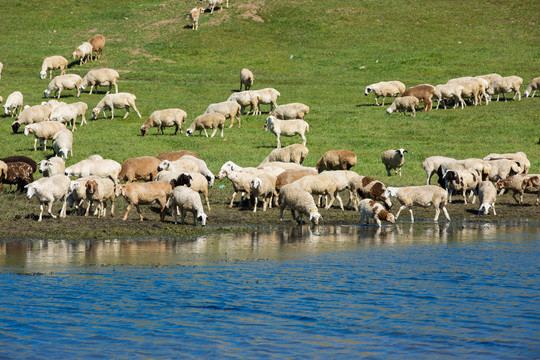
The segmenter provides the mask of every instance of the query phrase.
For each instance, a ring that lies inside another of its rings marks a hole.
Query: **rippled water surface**
[[[517,224],[493,225],[450,225],[417,224],[379,230],[372,227],[324,227],[314,230],[304,227],[277,232],[216,236],[191,240],[166,239],[90,241],[0,241],[0,358],[55,359],[80,358],[239,358],[244,359],[277,358],[315,359],[390,358],[531,359],[540,357],[539,259],[540,227],[538,223],[524,222]]]

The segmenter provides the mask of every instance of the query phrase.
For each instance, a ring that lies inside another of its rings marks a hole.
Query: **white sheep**
[[[389,108],[388,107],[385,114],[390,114],[395,111],[397,111],[401,114],[405,114],[407,110],[410,111],[412,117],[415,117],[416,111],[416,106],[418,106],[419,102],[418,98],[414,96],[405,96],[396,98]]]
[[[271,115],[272,115],[278,119],[284,120],[293,119],[303,119],[305,115],[309,113],[310,107],[302,103],[288,103],[290,104],[285,104],[277,106],[274,110]]]
[[[199,172],[199,164],[195,162],[190,159],[181,159],[183,158],[174,161],[164,160],[162,161],[157,168],[158,172],[163,171],[172,171],[189,172],[193,171],[194,172]]]
[[[434,221],[438,221],[441,208],[446,218],[451,221],[445,206],[448,201],[448,194],[446,190],[434,185],[424,185],[422,186],[390,187],[386,189],[383,196],[386,198],[395,197],[402,205],[395,216],[396,221],[398,218],[400,213],[403,209],[408,208],[411,215],[411,222],[414,222],[412,207],[414,205],[424,207],[434,206],[435,210],[435,214]]]
[[[207,109],[205,110],[204,114],[213,113],[218,113],[223,114],[226,118],[230,118],[231,122],[229,128],[233,128],[234,120],[236,118],[238,122],[238,128],[242,127],[241,126],[241,120],[240,116],[242,109],[240,105],[235,101],[226,101],[224,102],[216,103],[209,105]]]
[[[197,7],[199,8],[193,8],[189,13],[192,24],[192,30],[198,30],[198,24],[201,13],[204,13],[205,9],[201,7]]]
[[[16,115],[21,113],[23,106],[23,94],[19,91],[14,91],[16,92],[11,93],[6,100],[5,104],[3,105],[4,109],[6,115],[10,115],[12,117]]]
[[[184,123],[187,117],[187,113],[183,110],[178,108],[170,108],[172,109],[158,110],[154,111],[146,121],[140,128],[141,134],[143,137],[151,127],[157,127],[157,134],[159,135],[161,129],[161,134],[164,134],[164,127],[175,127],[175,131],[174,134],[176,135],[179,130],[181,135],[183,134],[182,123]]]
[[[105,95],[110,94],[113,84],[117,94],[118,92],[118,88],[117,81],[120,76],[116,70],[108,68],[98,69],[90,70],[82,79],[79,89],[79,91],[83,91],[85,89],[90,86],[89,94],[92,94],[95,85],[97,94],[97,86],[110,86]]]
[[[204,196],[207,206],[209,212],[211,210],[208,197],[208,180],[205,176],[198,172],[193,172],[161,171],[156,178],[157,181],[163,181],[171,183],[173,190],[176,186],[176,182],[181,175],[183,174],[190,177],[190,188],[195,191]],[[175,183],[170,182],[174,179]]]
[[[223,130],[226,118],[223,114],[217,113],[210,113],[197,116],[193,122],[190,126],[186,131],[186,136],[190,136],[194,131],[199,130],[199,137],[202,131],[204,131],[207,138],[208,136],[206,129],[214,129],[210,137],[213,137],[219,128],[221,131],[220,136],[223,137]]]
[[[498,74],[494,73],[491,74],[475,76],[475,78],[481,78],[487,81],[488,83],[487,87],[489,87],[493,81],[497,79],[502,78],[502,76]]]
[[[365,89],[365,96],[367,96],[370,92],[374,92],[375,96],[376,104],[378,107],[379,105],[384,106],[385,99],[387,96],[392,97],[397,97],[401,95],[405,91],[406,87],[402,82],[398,81],[389,81],[385,82],[380,82],[368,85]],[[378,104],[378,99],[381,95],[383,97],[382,104]]]
[[[355,203],[355,196],[350,189],[352,184],[358,181],[358,179],[362,177],[353,171],[347,170],[337,170],[333,171],[329,171],[323,172],[318,175],[320,179],[327,179],[335,185],[336,197],[340,203],[340,206],[343,212],[344,210],[339,193],[349,188],[349,203]],[[329,208],[333,205],[333,201],[329,203],[327,200],[326,207]],[[320,203],[321,198],[319,198]]]
[[[98,206],[97,209],[98,213],[98,217],[106,217],[106,211],[107,201],[110,200],[111,202],[111,217],[114,217],[115,195],[115,185],[113,181],[109,178],[101,178],[97,179],[92,179],[87,181],[85,185],[86,191],[86,196],[88,200],[87,210],[86,208],[85,216],[88,216],[93,202],[98,202]]]
[[[211,12],[212,14],[216,5],[220,5],[220,9],[221,9],[223,2],[223,0],[207,0],[208,4],[208,9],[211,9]],[[227,9],[229,7],[228,0],[226,0],[226,5]]]
[[[30,199],[34,196],[40,201],[40,213],[38,222],[42,222],[42,217],[45,203],[48,205],[48,213],[54,218],[58,218],[51,212],[53,201],[59,201],[63,202],[62,208],[60,212],[60,218],[64,218],[66,215],[66,209],[67,205],[66,201],[71,181],[67,176],[60,174],[49,177],[43,177],[25,186],[27,193],[27,198]]]
[[[463,199],[465,204],[467,204],[466,195],[466,191],[471,191],[470,196],[474,196],[471,202],[474,205],[476,197],[476,190],[478,185],[482,180],[480,174],[477,170],[449,170],[444,173],[443,178],[447,183],[448,195],[448,201],[452,203],[452,192],[462,192]]]
[[[52,56],[44,59],[40,73],[40,78],[45,80],[47,73],[48,69],[50,72],[50,77],[52,80],[52,71],[57,69],[61,69],[61,75],[64,75],[66,69],[68,65],[68,60],[61,56]]]
[[[408,151],[402,148],[396,150],[385,150],[381,156],[382,163],[385,165],[388,175],[388,176],[392,176],[390,170],[394,170],[395,174],[397,175],[399,169],[399,176],[402,176],[401,169],[404,163],[404,154]]]
[[[43,122],[30,124],[25,126],[24,131],[24,135],[27,136],[32,133],[35,137],[34,146],[34,151],[37,151],[37,143],[39,139],[41,145],[43,143],[43,150],[46,151],[46,147],[47,141],[53,139],[56,133],[62,129],[66,129],[65,125],[59,122],[53,121],[47,121]]]
[[[482,180],[488,177],[491,170],[491,164],[488,162],[481,159],[473,158],[468,158],[470,159],[458,160],[453,162],[447,161],[442,164],[438,170],[439,176],[443,176],[449,170],[474,170],[478,172]],[[444,187],[447,188],[447,186]]]
[[[438,170],[443,163],[448,163],[457,161],[456,159],[447,157],[439,156],[432,156],[427,158],[422,162],[422,166],[426,172],[427,177],[426,181],[426,185],[430,185],[430,180],[433,174],[437,173]]]
[[[259,195],[263,201],[263,211],[266,211],[268,205],[271,209],[272,204],[272,200],[273,196],[278,196],[275,188],[276,184],[276,176],[265,174],[261,174],[251,180],[251,192],[255,199],[254,210],[252,211],[256,213],[258,200]]]
[[[76,130],[76,120],[78,116],[79,112],[79,108],[70,104],[63,104],[65,105],[55,107],[50,116],[50,122],[57,122],[64,123],[70,125],[72,124],[72,131]]]
[[[12,130],[16,134],[21,125],[26,125],[34,123],[42,122],[48,120],[51,113],[51,108],[47,105],[35,105],[33,106],[24,108],[21,112],[16,120],[12,124]]]
[[[297,185],[304,190],[313,195],[318,195],[329,196],[330,198],[329,202],[326,204],[325,209],[329,209],[332,205],[335,199],[337,199],[339,203],[341,210],[344,211],[343,204],[338,192],[342,190],[342,187],[338,181],[332,176],[327,176],[328,173],[326,173],[315,175],[308,175],[301,178],[292,183]],[[348,182],[344,185],[348,187]]]
[[[307,147],[301,144],[295,144],[284,147],[272,150],[268,156],[263,160],[259,166],[260,167],[269,162],[290,162],[295,163],[301,165],[307,156],[309,151]]]
[[[171,204],[174,212],[175,224],[177,224],[177,214],[180,210],[181,218],[181,224],[184,224],[184,220],[186,211],[193,213],[194,221],[193,225],[196,226],[197,219],[204,227],[206,224],[207,216],[204,212],[201,200],[198,193],[188,187],[178,186],[171,192]]]
[[[286,207],[290,208],[294,220],[301,224],[302,224],[302,216],[303,214],[309,217],[309,219],[314,225],[318,225],[322,218],[322,217],[318,211],[317,207],[311,194],[304,190],[293,182],[292,184],[288,184],[281,187],[279,195],[280,213],[280,221],[283,221],[283,213]],[[298,217],[294,214],[298,210]]]
[[[253,74],[250,70],[246,68],[242,68],[240,74],[240,90],[238,91],[242,91],[242,87],[244,84],[245,90],[249,90],[253,84],[254,80],[254,78]],[[210,0],[208,1],[212,1],[214,0]]]
[[[518,76],[509,76],[498,79],[494,80],[486,91],[488,95],[492,96],[494,95],[498,95],[502,93],[504,98],[505,102],[507,102],[506,93],[514,91],[514,95],[512,99],[514,101],[517,95],[520,102],[521,98],[520,87],[523,82],[522,78]],[[497,101],[500,100],[498,96]]]
[[[251,90],[251,92],[258,96],[258,113],[255,115],[260,115],[261,113],[260,105],[263,104],[267,105],[268,103],[270,106],[269,114],[273,112],[273,109],[277,107],[277,100],[280,96],[280,93],[276,89],[272,88],[266,88],[258,90]]]
[[[362,199],[358,204],[358,210],[360,213],[360,224],[369,224],[369,219],[372,218],[375,220],[377,227],[381,227],[381,220],[387,221],[391,223],[395,223],[396,219],[393,214],[386,210],[382,205],[371,199]]]
[[[438,101],[437,108],[442,100],[443,108],[446,109],[446,99],[454,99],[454,108],[460,105],[462,110],[465,104],[461,96],[464,91],[463,86],[458,83],[452,83],[448,84],[444,84],[435,86],[435,91],[434,95]]]
[[[67,129],[64,129],[59,131],[54,135],[53,140],[53,149],[56,155],[62,157],[64,160],[67,159],[68,153],[70,153],[72,157],[73,155],[72,149],[73,145],[73,136],[72,132]]]
[[[495,203],[496,199],[497,191],[495,187],[491,181],[482,181],[478,186],[478,194],[480,205],[478,212],[478,214],[487,215],[491,207],[494,215],[497,215],[495,209]]]
[[[50,96],[53,91],[59,100],[62,90],[67,89],[65,90],[77,89],[77,97],[80,97],[80,90],[79,88],[83,79],[79,75],[75,74],[66,74],[57,76],[53,79],[52,79],[47,88],[44,92],[44,97],[46,98]]]
[[[82,215],[84,211],[83,204],[87,198],[86,191],[86,182],[90,180],[101,179],[101,177],[97,176],[89,176],[85,177],[82,177],[70,182],[69,193],[67,199],[68,205],[71,207],[75,206],[79,215]],[[97,215],[98,209],[96,209],[95,215]]]
[[[93,175],[103,177],[108,177],[112,179],[116,184],[118,181],[118,175],[122,169],[121,164],[115,161],[110,159],[106,159],[96,160],[85,159],[77,163],[66,168],[65,175],[69,176],[78,177],[85,177]]]
[[[497,182],[499,180],[506,178],[506,177],[522,173],[522,168],[520,167],[520,163],[515,160],[505,159],[499,159],[495,160],[488,160],[488,162],[491,166],[491,168],[488,175],[488,179],[493,182]]]
[[[43,160],[38,163],[39,167],[39,172],[43,174],[44,177],[50,177],[59,174],[65,174],[65,161],[61,157],[55,156],[47,160]]]
[[[84,43],[78,46],[76,50],[72,53],[74,59],[80,58],[80,66],[88,61],[88,59],[92,60],[92,49],[93,51],[92,45],[88,42],[84,42]]]
[[[73,125],[73,129],[75,129],[75,121],[80,115],[81,117],[81,121],[80,125],[82,126],[85,124],[87,124],[85,116],[87,109],[88,111],[88,106],[86,103],[82,102],[76,102],[69,105],[77,109],[77,114],[74,120]]]
[[[252,91],[242,91],[240,92],[236,92],[230,95],[227,101],[234,101],[238,103],[241,107],[241,114],[244,115],[244,109],[248,106],[250,106],[250,109],[247,114],[248,116],[251,111],[252,115],[256,115],[260,114],[258,106],[261,96],[260,94]]]
[[[213,187],[214,182],[215,180],[215,176],[209,169],[205,161],[191,155],[184,155],[178,160],[189,161],[190,161],[197,164],[198,168],[199,168],[197,172],[201,173],[204,177],[205,176],[208,182],[209,187]]]
[[[524,96],[528,98],[529,96],[534,97],[537,90],[540,89],[540,77],[535,77],[537,78],[532,79],[528,86],[527,87],[524,93]]]
[[[122,220],[124,221],[127,219],[129,212],[133,206],[135,206],[139,215],[141,223],[143,220],[143,216],[138,205],[150,205],[157,202],[160,206],[161,209],[160,214],[160,220],[163,222],[166,214],[167,199],[171,193],[172,189],[169,183],[157,181],[143,183],[133,182],[116,186],[115,195],[116,197],[123,196],[129,204],[126,210],[126,212]]]
[[[527,155],[523,152],[517,152],[515,153],[506,153],[502,154],[492,153],[484,157],[483,160],[488,161],[490,160],[505,159],[513,160],[520,164],[521,172],[527,174],[530,168],[530,162],[527,157]]]
[[[130,108],[134,108],[140,119],[142,117],[135,105],[136,96],[134,94],[126,93],[119,93],[115,94],[109,94],[104,97],[96,106],[92,111],[92,118],[96,120],[101,110],[105,118],[106,118],[105,110],[111,110],[111,119],[114,119],[114,109],[121,109],[126,108],[126,113],[124,119],[128,116],[130,112]]]
[[[486,98],[486,105],[488,101],[488,98],[485,91],[488,83],[487,81],[481,78],[467,77],[462,77],[460,78],[450,79],[446,84],[457,84],[462,86],[461,97],[464,98],[471,98],[474,106],[478,106],[482,97]]]
[[[239,207],[243,204],[244,199],[244,195],[250,196],[251,192],[251,180],[261,173],[255,173],[243,171],[223,170],[218,177],[219,179],[226,178],[230,180],[233,187],[233,193],[229,207],[229,209],[233,207],[235,197],[239,191],[242,193],[241,202],[240,200]]]
[[[277,148],[281,148],[280,135],[291,137],[296,135],[300,135],[302,139],[302,145],[306,146],[306,140],[305,133],[309,131],[309,125],[306,121],[302,120],[279,120],[271,114],[266,120],[264,126],[265,131],[271,130],[270,131],[277,136]]]

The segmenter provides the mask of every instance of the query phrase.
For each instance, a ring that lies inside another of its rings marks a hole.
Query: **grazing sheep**
[[[444,173],[443,178],[448,184],[448,200],[451,204],[452,200],[451,199],[453,191],[459,192],[461,190],[463,198],[465,204],[467,204],[466,196],[466,192],[470,190],[471,192],[470,196],[474,196],[471,202],[474,205],[476,197],[476,191],[478,184],[482,181],[479,172],[476,170],[449,170]]]
[[[217,113],[210,113],[197,116],[191,125],[186,131],[186,136],[190,136],[195,130],[199,130],[199,137],[204,130],[205,134],[207,138],[208,136],[206,129],[214,129],[210,137],[214,137],[214,136],[218,129],[222,130],[220,136],[223,137],[223,130],[226,118],[223,114]]]
[[[286,170],[277,176],[276,181],[276,190],[280,190],[283,185],[289,184],[305,176],[310,175],[317,175],[317,172],[315,170],[307,169],[301,170]]]
[[[61,69],[61,75],[64,75],[66,69],[68,65],[68,60],[61,56],[52,56],[44,59],[40,73],[40,78],[45,80],[47,73],[48,69],[50,72],[50,77],[52,80],[52,71],[57,69]]]
[[[403,92],[402,97],[411,96],[416,97],[419,101],[424,103],[424,107],[422,111],[431,110],[432,108],[432,103],[431,99],[435,92],[435,87],[431,85],[427,84],[423,84],[408,88]]]
[[[535,204],[537,206],[539,206],[540,202],[540,176],[538,175],[534,175],[524,180],[522,186],[522,190],[527,193],[535,193],[537,194],[537,198]]]
[[[124,180],[128,183],[139,180],[147,181],[148,180],[152,181],[156,178],[158,171],[158,167],[161,162],[158,158],[150,156],[144,156],[140,157],[134,158],[129,158],[124,161],[121,166],[121,170],[118,176],[119,181]]]
[[[520,163],[514,160],[506,159],[499,159],[495,160],[490,160],[487,162],[491,165],[491,169],[488,175],[488,179],[493,182],[497,182],[497,181],[508,177],[509,176],[520,174],[522,170],[520,166]]]
[[[85,185],[86,191],[86,197],[89,201],[86,209],[85,216],[88,216],[93,202],[98,202],[98,218],[102,217],[106,217],[107,200],[111,200],[111,217],[114,217],[115,193],[115,184],[111,179],[107,178],[96,179],[88,180]]]
[[[445,163],[456,162],[457,160],[453,158],[446,157],[440,156],[432,156],[427,158],[422,162],[422,166],[426,172],[427,177],[426,181],[426,185],[430,185],[430,180],[433,174],[437,173],[437,171],[443,163]]]
[[[253,74],[250,70],[246,68],[242,68],[240,74],[240,90],[238,91],[242,91],[242,85],[244,85],[245,89],[245,90],[249,90],[253,84],[254,80],[254,78]]]
[[[186,118],[187,114],[184,110],[176,108],[171,109],[159,110],[153,112],[145,123],[140,128],[142,136],[146,136],[145,135],[149,128],[157,127],[157,135],[159,135],[160,129],[162,134],[164,134],[164,127],[175,127],[175,136],[180,129],[180,134],[183,134],[182,123],[185,123]]]
[[[341,189],[340,184],[332,177],[323,176],[323,174],[319,174],[317,175],[311,175],[305,176],[294,182],[293,184],[296,184],[304,190],[313,195],[320,195],[329,196],[330,198],[329,202],[326,204],[325,209],[329,209],[337,197],[341,210],[344,210],[343,204],[341,198],[338,193]]]
[[[40,213],[38,222],[41,222],[44,208],[44,204],[48,204],[48,212],[54,219],[58,217],[51,213],[53,201],[61,201],[63,204],[60,213],[60,218],[66,217],[66,209],[67,205],[66,201],[68,194],[71,181],[67,176],[61,174],[50,177],[43,177],[23,187],[27,190],[27,198],[30,199],[34,196],[40,201]]]
[[[446,99],[454,99],[454,108],[460,105],[462,110],[465,105],[461,95],[464,91],[464,87],[457,83],[451,83],[449,84],[444,84],[435,86],[435,91],[434,95],[437,99],[438,103],[437,104],[437,109],[442,100],[443,108],[446,109]]]
[[[87,181],[91,180],[102,179],[98,176],[88,176],[80,178],[70,182],[69,193],[67,200],[68,204],[71,209],[74,205],[79,215],[83,215],[85,210],[82,205],[87,198],[86,189],[86,185]],[[97,215],[98,209],[96,209],[95,215]]]
[[[366,176],[360,176],[360,175],[349,180],[349,190],[351,194],[353,202],[353,206],[355,210],[358,210],[358,196],[364,199],[368,198],[373,200],[380,201],[384,202],[386,208],[389,209],[393,206],[389,198],[384,197],[386,186],[381,182],[370,177]]]
[[[31,183],[34,181],[33,174],[35,170],[28,163],[24,162],[14,161],[16,162],[6,162],[7,167],[7,171],[3,181],[4,184],[17,184],[17,191],[23,192],[26,185]]]
[[[162,161],[165,160],[174,161],[179,159],[183,156],[186,155],[190,155],[194,157],[199,158],[200,157],[196,154],[192,152],[185,150],[177,150],[179,151],[167,152],[163,152],[157,155],[156,157]]]
[[[76,129],[75,124],[76,120],[80,115],[81,117],[81,121],[80,125],[81,127],[85,124],[87,124],[85,116],[87,109],[88,111],[88,106],[86,103],[82,102],[76,102],[68,105],[75,108],[76,110],[76,116],[73,122],[73,127],[74,131]]]
[[[494,73],[491,74],[475,76],[475,78],[481,78],[487,81],[488,82],[487,87],[489,87],[493,81],[497,79],[502,78],[502,76],[498,74]]]
[[[357,155],[349,150],[343,149],[339,149],[337,150],[330,150],[324,153],[323,155],[317,163],[316,168],[317,172],[320,173],[326,170],[348,170],[357,164]]]
[[[37,151],[37,145],[38,139],[43,146],[43,150],[46,151],[46,147],[47,141],[53,139],[56,133],[62,129],[66,129],[65,125],[59,122],[53,121],[47,121],[43,122],[30,124],[25,126],[24,131],[24,135],[27,136],[31,133],[35,135],[34,147],[34,151]]]
[[[39,172],[42,173],[44,177],[50,177],[59,174],[65,174],[65,160],[57,156],[54,156],[47,160],[43,160],[39,162]]]
[[[192,30],[198,30],[198,26],[199,18],[201,13],[204,13],[205,9],[201,7],[197,8],[193,8],[190,12],[190,17],[192,24]]]
[[[12,129],[13,133],[17,133],[21,125],[26,125],[40,122],[48,120],[51,113],[51,108],[47,105],[33,105],[35,106],[28,107],[22,110],[18,117],[12,124]]]
[[[369,199],[362,199],[358,204],[358,210],[361,216],[360,219],[360,224],[369,224],[369,219],[372,218],[375,220],[377,227],[381,227],[381,220],[387,221],[391,223],[395,223],[396,219],[393,214],[389,212],[380,204],[373,200]]]
[[[518,152],[514,153],[508,153],[500,154],[492,153],[483,158],[483,160],[488,161],[492,160],[505,159],[513,160],[518,163],[523,173],[527,174],[530,168],[530,162],[524,152]]]
[[[72,53],[74,59],[80,58],[80,66],[88,61],[88,59],[92,60],[92,53],[93,49],[91,44],[89,43],[91,42],[84,42],[84,43],[78,46],[76,50]]]
[[[263,160],[259,166],[260,167],[269,162],[277,162],[275,161],[284,162],[290,162],[295,163],[301,165],[307,156],[309,151],[308,148],[301,144],[294,144],[281,148],[272,150],[268,156]]]
[[[258,96],[258,111],[257,115],[261,115],[260,104],[269,104],[270,108],[269,113],[272,113],[273,109],[277,107],[277,100],[280,94],[276,89],[272,88],[266,88],[258,90],[251,90],[251,92]]]
[[[512,99],[513,101],[518,95],[518,101],[522,100],[521,99],[521,94],[519,89],[523,82],[523,78],[516,76],[509,76],[498,79],[494,80],[486,91],[488,95],[492,96],[494,95],[498,95],[502,93],[504,98],[505,102],[507,102],[506,93],[514,91],[514,95]],[[497,101],[500,100],[498,96]]]
[[[367,96],[370,92],[374,91],[376,104],[379,107],[378,99],[381,95],[383,98],[382,103],[380,106],[384,106],[385,99],[387,96],[392,97],[397,97],[401,95],[405,91],[406,87],[402,82],[398,81],[390,81],[386,82],[380,82],[376,83],[366,86],[365,91],[365,96]]]
[[[271,114],[266,120],[264,126],[265,131],[271,130],[270,131],[277,136],[277,148],[281,148],[280,135],[291,137],[296,135],[300,135],[302,139],[302,145],[306,147],[306,140],[305,133],[309,131],[309,124],[302,120],[279,120]]]
[[[471,77],[463,77],[449,80],[446,84],[457,84],[462,86],[461,96],[463,99],[467,98],[471,98],[474,106],[478,105],[481,98],[480,94],[486,98],[486,105],[487,103],[487,97],[485,94],[485,87],[487,83],[482,79],[478,79]]]
[[[180,184],[184,184],[180,180],[181,175],[189,176],[190,180],[190,188],[195,191],[204,196],[207,206],[209,212],[211,210],[208,197],[208,182],[207,178],[203,175],[197,172],[185,172],[187,173],[179,172],[167,172],[163,171],[158,174],[156,180],[161,181],[166,181],[165,178],[167,175],[163,173],[171,173],[172,177],[168,182],[170,183],[173,189]],[[160,178],[160,174],[164,178],[162,179]]]
[[[94,59],[100,59],[103,53],[103,49],[105,45],[105,38],[103,35],[97,34],[88,40],[88,43],[90,43],[92,47],[92,52],[90,56],[92,60],[92,56],[95,52]]]
[[[54,96],[58,95],[57,98],[59,99],[61,95],[62,90],[67,89],[65,90],[77,89],[77,97],[80,97],[80,87],[82,82],[82,78],[76,74],[66,74],[57,76],[53,79],[52,79],[47,88],[44,92],[44,97],[48,98],[54,90],[55,95]]]
[[[204,212],[201,200],[197,192],[187,187],[181,186],[177,186],[172,192],[171,197],[175,220],[175,224],[177,224],[177,214],[180,210],[181,218],[181,224],[184,224],[184,220],[186,211],[193,213],[194,220],[193,225],[196,226],[197,219],[201,224],[202,226],[206,226],[207,216]]]
[[[73,136],[72,132],[67,129],[62,129],[55,134],[53,138],[53,149],[56,155],[62,157],[65,161],[68,155],[68,151],[73,157],[72,146],[73,148]]]
[[[497,191],[500,191],[499,195],[502,195],[504,192],[504,190],[513,190],[513,197],[515,201],[519,204],[523,204],[523,196],[528,188],[524,186],[525,180],[529,179],[536,176],[540,176],[536,174],[532,174],[524,175],[521,174],[519,175],[510,176],[505,179],[500,180],[495,184]],[[518,193],[520,195],[519,199],[515,198]]]
[[[108,68],[99,69],[90,70],[82,79],[79,89],[79,91],[83,91],[85,89],[90,86],[89,94],[92,94],[95,85],[96,88],[96,94],[97,92],[97,86],[109,86],[106,95],[110,93],[113,84],[118,95],[118,88],[117,81],[120,76],[116,70]]]
[[[495,187],[491,181],[482,181],[478,186],[478,194],[480,205],[478,212],[478,214],[487,215],[491,207],[494,215],[497,215],[495,209],[495,203],[496,199],[497,191]]]
[[[55,107],[50,116],[50,122],[54,122],[65,123],[69,125],[72,124],[72,131],[76,130],[76,119],[79,113],[79,109],[71,104],[66,104],[59,106]]]
[[[388,176],[392,176],[390,170],[394,170],[395,174],[397,175],[399,169],[399,176],[402,176],[401,169],[404,163],[404,153],[409,152],[401,147],[400,149],[396,150],[388,150],[384,151],[381,157],[382,162],[385,166],[388,174]]]
[[[128,93],[119,93],[115,94],[109,94],[104,97],[96,106],[92,111],[92,119],[97,119],[100,111],[103,111],[104,118],[107,118],[104,110],[111,110],[111,119],[114,119],[114,108],[119,109],[126,108],[126,113],[124,119],[128,116],[130,112],[130,108],[134,108],[140,119],[142,117],[135,105],[136,96],[132,94]]]
[[[302,215],[305,214],[314,225],[318,225],[322,218],[314,202],[312,195],[293,182],[292,184],[285,185],[281,188],[279,196],[280,212],[280,221],[283,221],[283,212],[287,206],[290,208],[293,219],[302,225]],[[295,211],[298,211],[298,218],[295,214]]]
[[[306,105],[301,103],[290,103],[288,104],[280,105],[275,108],[271,115],[281,120],[298,119],[303,119],[305,115],[309,113],[310,108]]]
[[[434,221],[438,221],[441,208],[446,218],[451,221],[445,206],[448,201],[448,193],[442,188],[432,185],[424,185],[422,186],[392,187],[387,187],[383,195],[386,198],[395,197],[402,205],[395,216],[396,221],[398,218],[400,213],[403,209],[408,208],[411,215],[411,222],[414,222],[412,207],[414,205],[424,207],[434,206],[435,210],[435,214]]]
[[[8,156],[10,157],[0,158],[0,161],[2,161],[7,164],[7,163],[14,162],[24,162],[30,165],[33,174],[36,170],[37,168],[37,163],[32,159],[28,157],[24,156]]]
[[[12,93],[11,93],[6,100],[5,104],[3,105],[4,109],[6,115],[10,115],[12,117],[18,114],[20,114],[23,108],[23,96],[21,92],[17,91],[16,91]]]
[[[416,111],[416,107],[419,103],[419,100],[414,96],[401,96],[403,97],[396,98],[389,108],[387,108],[386,113],[388,115],[397,110],[400,114],[404,114],[408,111],[410,111],[412,117],[415,117]]]
[[[95,175],[93,176],[107,177],[111,178],[116,184],[118,181],[118,175],[120,172],[122,167],[121,164],[113,160],[108,159],[94,160],[86,159],[77,163],[66,168],[65,175],[69,176],[78,177],[85,177]]]
[[[179,160],[173,161],[164,160],[160,163],[158,167],[158,171],[176,171],[191,172],[191,171],[195,172],[199,172],[200,168],[198,163],[190,159],[186,159],[180,158]]]
[[[125,198],[128,203],[128,206],[125,214],[122,220],[124,221],[127,219],[129,212],[133,206],[135,206],[139,215],[141,223],[143,221],[143,217],[139,207],[139,205],[150,205],[157,202],[161,206],[160,216],[160,220],[165,221],[167,199],[171,193],[172,189],[169,183],[158,181],[151,181],[153,182],[141,183],[133,182],[116,186],[115,195],[117,197],[121,195]]]
[[[251,180],[251,192],[255,199],[254,209],[253,212],[256,212],[257,210],[258,197],[261,196],[263,200],[263,211],[266,211],[268,205],[271,209],[272,203],[272,196],[278,196],[275,188],[277,178],[274,176],[266,174],[261,174]]]
[[[537,90],[540,89],[540,77],[537,77],[533,79],[532,80],[527,87],[524,93],[524,96],[528,98],[529,96],[534,97]]]
[[[227,101],[237,102],[241,106],[240,112],[243,116],[244,110],[247,106],[250,106],[250,109],[246,115],[250,115],[248,114],[252,111],[252,115],[259,115],[260,113],[258,106],[261,96],[259,93],[251,91],[242,91],[240,92],[236,92],[230,95]]]
[[[250,196],[251,192],[251,180],[260,174],[249,172],[244,171],[222,170],[218,176],[218,179],[227,178],[230,180],[233,187],[233,193],[229,207],[232,208],[234,203],[234,199],[238,192],[242,192],[242,196],[239,205],[240,207],[243,203],[244,199],[244,195]]]
[[[231,123],[229,128],[233,128],[234,120],[236,118],[238,122],[238,129],[241,125],[241,120],[240,116],[242,108],[236,101],[226,101],[209,105],[204,114],[213,113],[218,113],[222,114],[227,118],[231,118]]]

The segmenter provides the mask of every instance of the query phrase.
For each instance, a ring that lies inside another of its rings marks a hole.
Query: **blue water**
[[[0,241],[0,358],[13,359],[137,358],[340,359],[418,359],[540,359],[540,295],[539,270],[540,228],[537,222],[515,225],[473,225],[441,227],[430,224],[418,224],[379,231],[372,227],[327,227],[312,231],[306,227],[271,233],[223,235],[186,241],[173,239],[90,241]]]

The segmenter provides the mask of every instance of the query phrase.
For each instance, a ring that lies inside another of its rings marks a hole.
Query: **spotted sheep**
[[[381,220],[387,221],[391,223],[395,223],[395,218],[393,214],[388,211],[380,204],[373,200],[369,199],[364,199],[359,202],[358,206],[358,210],[360,213],[360,224],[369,224],[369,219],[374,219],[376,223],[377,227],[381,227]]]

